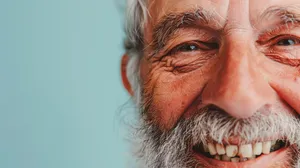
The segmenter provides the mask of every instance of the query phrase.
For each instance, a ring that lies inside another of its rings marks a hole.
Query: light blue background
[[[130,155],[124,139],[124,129],[120,123],[120,108],[130,98],[122,87],[119,72],[120,59],[123,52],[122,41],[124,37],[123,28],[121,22],[123,18],[120,4],[125,3],[114,0],[0,0],[0,168],[121,168],[125,166]]]

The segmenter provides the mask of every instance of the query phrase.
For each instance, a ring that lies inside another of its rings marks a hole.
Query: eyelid
[[[180,47],[181,47],[185,45],[194,45],[198,47],[198,49],[194,51],[201,50],[205,51],[206,50],[205,48],[209,48],[209,46],[207,45],[215,43],[213,41],[209,41],[205,42],[197,40],[193,40],[193,41],[184,42],[177,45],[170,50],[169,51],[167,55],[171,55],[176,53],[181,51],[179,51]],[[207,49],[208,50],[210,49]]]
[[[291,28],[299,27],[299,26],[293,23],[284,23],[286,24],[282,24],[278,26],[277,26],[274,28],[268,30],[262,33],[263,34],[271,35],[272,36],[276,35],[280,32],[284,32],[293,29]]]
[[[181,52],[177,50],[184,45],[197,45],[195,46],[199,47],[199,42],[195,40],[195,41],[184,42],[177,45],[169,50],[166,55],[170,55],[174,54],[178,52]]]
[[[291,34],[292,31],[296,28],[300,28],[300,25],[298,23],[288,22],[289,23],[285,23],[278,26],[274,28],[270,29],[267,30],[259,34],[258,38],[259,40],[257,41],[261,42],[277,36],[279,35],[277,34]]]
[[[266,45],[270,44],[273,45],[275,40],[276,42],[277,40],[277,42],[284,39],[289,38],[296,40],[300,42],[300,37],[294,36],[296,35],[288,34],[284,34],[282,35],[278,35],[274,37],[272,37],[272,38],[265,41],[257,41],[257,43],[259,43],[261,45]]]

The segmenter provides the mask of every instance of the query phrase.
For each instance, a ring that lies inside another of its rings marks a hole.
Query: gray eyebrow
[[[212,12],[200,8],[198,9],[181,13],[170,13],[163,17],[159,23],[154,27],[153,36],[153,40],[151,44],[150,45],[153,49],[158,50],[159,50],[165,46],[166,42],[170,39],[171,35],[179,29],[182,28],[187,27],[191,27],[197,25],[199,25],[213,27],[216,25],[217,18],[216,17]]]
[[[150,47],[155,51],[150,55],[155,55],[159,50],[163,48],[177,30],[182,28],[189,27],[197,26],[209,27],[217,31],[221,31],[225,28],[223,27],[220,28],[221,23],[220,16],[213,12],[206,10],[202,8],[199,8],[180,13],[170,13],[164,16],[154,28],[152,37],[153,41],[151,42]],[[293,23],[300,23],[300,14],[295,11],[300,11],[300,7],[294,6],[280,7],[282,6],[271,6],[265,10],[262,14],[258,16],[257,20],[259,21],[258,23],[268,20],[272,17],[276,17],[282,20],[280,24]],[[222,25],[226,25],[226,23]]]
[[[259,16],[259,20],[260,22],[263,21],[268,20],[272,17],[276,17],[280,19],[281,23],[281,24],[292,23],[296,23],[300,21],[300,13],[299,13],[295,11],[300,11],[300,8],[297,6],[288,6],[284,7],[278,6],[272,6],[268,8]]]

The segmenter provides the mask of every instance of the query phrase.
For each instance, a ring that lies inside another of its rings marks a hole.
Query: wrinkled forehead
[[[228,24],[227,22],[235,23],[240,24],[249,23],[253,25],[257,24],[261,15],[268,9],[273,8],[288,8],[300,11],[300,0],[149,0],[148,7],[149,13],[151,17],[147,19],[154,25],[160,21],[163,17],[171,13],[182,13],[186,11],[190,11],[194,9],[198,9],[200,8],[205,10],[216,16],[218,20],[217,20],[221,25]]]

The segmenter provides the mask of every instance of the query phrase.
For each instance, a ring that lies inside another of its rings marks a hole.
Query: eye
[[[184,44],[180,46],[178,46],[177,51],[188,52],[192,51],[199,50],[199,47],[197,45],[191,44]]]
[[[298,39],[296,39],[292,37],[287,37],[279,39],[277,43],[275,44],[278,46],[283,46],[281,47],[288,46],[294,46],[299,44],[300,42],[300,40]]]
[[[173,49],[171,50],[171,54],[174,54],[180,52],[186,52],[203,51],[208,51],[218,49],[219,47],[218,43],[211,43],[196,41],[197,42],[184,43],[177,46]]]
[[[270,50],[265,50],[265,55],[266,55],[270,58],[280,63],[281,63],[294,66],[292,65],[296,64],[292,61],[290,60],[300,59],[299,50],[300,52],[300,39],[298,36],[292,35],[283,35],[275,37],[267,42],[270,43],[265,45],[270,48],[268,49]]]
[[[297,42],[295,40],[291,39],[282,39],[284,40],[280,40],[277,44],[277,45],[282,46],[288,46],[295,45]]]

